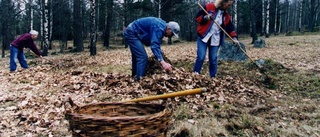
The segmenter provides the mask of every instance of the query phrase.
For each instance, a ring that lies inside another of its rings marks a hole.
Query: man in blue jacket
[[[162,53],[160,46],[162,41],[163,36],[168,37],[172,37],[174,34],[178,39],[178,34],[180,30],[179,23],[171,21],[167,23],[163,20],[159,18],[153,17],[145,17],[134,21],[128,25],[124,33],[124,37],[126,42],[129,46],[132,54],[132,76],[136,76],[136,80],[139,81],[141,76],[145,76],[146,68],[148,59],[148,55],[143,45],[150,46],[150,47],[154,55],[161,64],[164,70],[170,71],[172,68],[171,64],[165,62],[163,58]]]

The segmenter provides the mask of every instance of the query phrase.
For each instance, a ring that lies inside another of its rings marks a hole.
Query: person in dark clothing
[[[23,49],[26,48],[27,48],[31,49],[34,53],[40,57],[42,57],[42,53],[39,50],[34,42],[35,38],[36,40],[38,36],[38,32],[34,30],[32,30],[28,33],[23,34],[14,40],[10,45],[10,72],[12,72],[16,71],[17,67],[15,60],[17,58],[22,68],[27,69],[28,67],[28,65],[26,61]]]
[[[214,78],[216,76],[218,64],[218,51],[219,47],[224,45],[225,36],[224,32],[213,22],[215,21],[232,37],[234,41],[238,43],[237,36],[235,31],[234,26],[231,21],[231,18],[227,11],[228,8],[233,4],[233,0],[216,0],[214,4],[211,2],[202,7],[210,14],[208,14],[201,9],[196,16],[196,22],[198,23],[197,30],[198,37],[197,42],[197,55],[194,66],[194,73],[199,74],[202,68],[203,63],[205,59],[207,49],[209,49],[209,73],[211,78]]]
[[[124,37],[127,44],[129,45],[132,56],[132,76],[136,76],[136,80],[139,81],[141,76],[145,76],[146,69],[148,58],[147,53],[143,45],[149,46],[157,59],[165,70],[170,71],[172,67],[171,64],[167,63],[163,58],[162,52],[160,47],[163,37],[172,37],[174,34],[178,39],[178,34],[180,30],[179,24],[177,22],[171,21],[167,23],[163,20],[159,18],[153,17],[145,17],[134,21],[128,25],[124,33]]]

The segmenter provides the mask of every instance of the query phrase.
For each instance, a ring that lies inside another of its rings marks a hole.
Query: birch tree
[[[41,5],[42,13],[41,11],[42,17],[41,21],[42,26],[41,24],[42,36],[43,48],[42,55],[44,56],[48,56],[48,50],[49,44],[48,46],[49,40],[48,41],[49,37],[48,31],[49,27],[49,14],[48,9],[49,11],[48,6],[48,0],[43,0],[41,1]]]
[[[157,4],[158,16],[158,18],[161,18],[162,16],[162,9],[164,4],[165,6],[166,2],[167,4],[169,0],[157,0],[153,1]]]
[[[96,4],[95,0],[90,0],[90,55],[92,56],[96,55],[96,16],[95,18],[96,13],[95,8],[96,10],[96,5],[94,4]]]
[[[238,6],[237,7],[238,3],[238,0],[235,0],[234,3],[234,23],[235,29],[237,32],[238,24],[238,15],[237,12],[238,14],[237,10]]]
[[[302,10],[303,0],[300,0],[299,3],[299,17],[298,21],[299,19],[298,31],[301,32],[302,28]]]
[[[29,0],[29,3],[25,4],[30,6],[26,6],[29,7],[30,13],[30,30],[33,30],[33,10],[34,12],[33,8],[33,4],[34,4],[33,0]]]
[[[161,0],[159,0],[158,5],[158,18],[161,18]]]
[[[267,4],[266,15],[266,31],[265,32],[266,38],[269,38],[269,24],[270,26],[269,22],[270,16],[269,18],[270,8],[270,0],[267,0]]]

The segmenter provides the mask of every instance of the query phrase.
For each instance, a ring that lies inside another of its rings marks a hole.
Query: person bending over
[[[131,52],[132,58],[132,76],[135,76],[138,82],[142,76],[145,76],[148,57],[147,53],[143,45],[150,46],[152,52],[157,59],[165,70],[169,71],[173,68],[168,62],[164,61],[162,53],[161,48],[160,48],[163,37],[172,37],[174,34],[177,38],[180,30],[180,26],[177,22],[171,21],[167,23],[163,20],[159,18],[153,17],[145,17],[136,20],[129,24],[126,29],[124,33],[124,37],[126,42],[129,46]]]

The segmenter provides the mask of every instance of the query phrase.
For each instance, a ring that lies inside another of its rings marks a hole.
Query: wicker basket
[[[66,117],[69,121],[70,125],[70,129],[74,136],[90,137],[103,136],[122,137],[126,136],[143,137],[149,137],[158,136],[162,137],[166,136],[168,126],[172,115],[172,111],[168,109],[167,110],[165,106],[158,104],[138,103],[126,102],[116,102],[112,103],[95,103],[76,108],[66,113]]]

